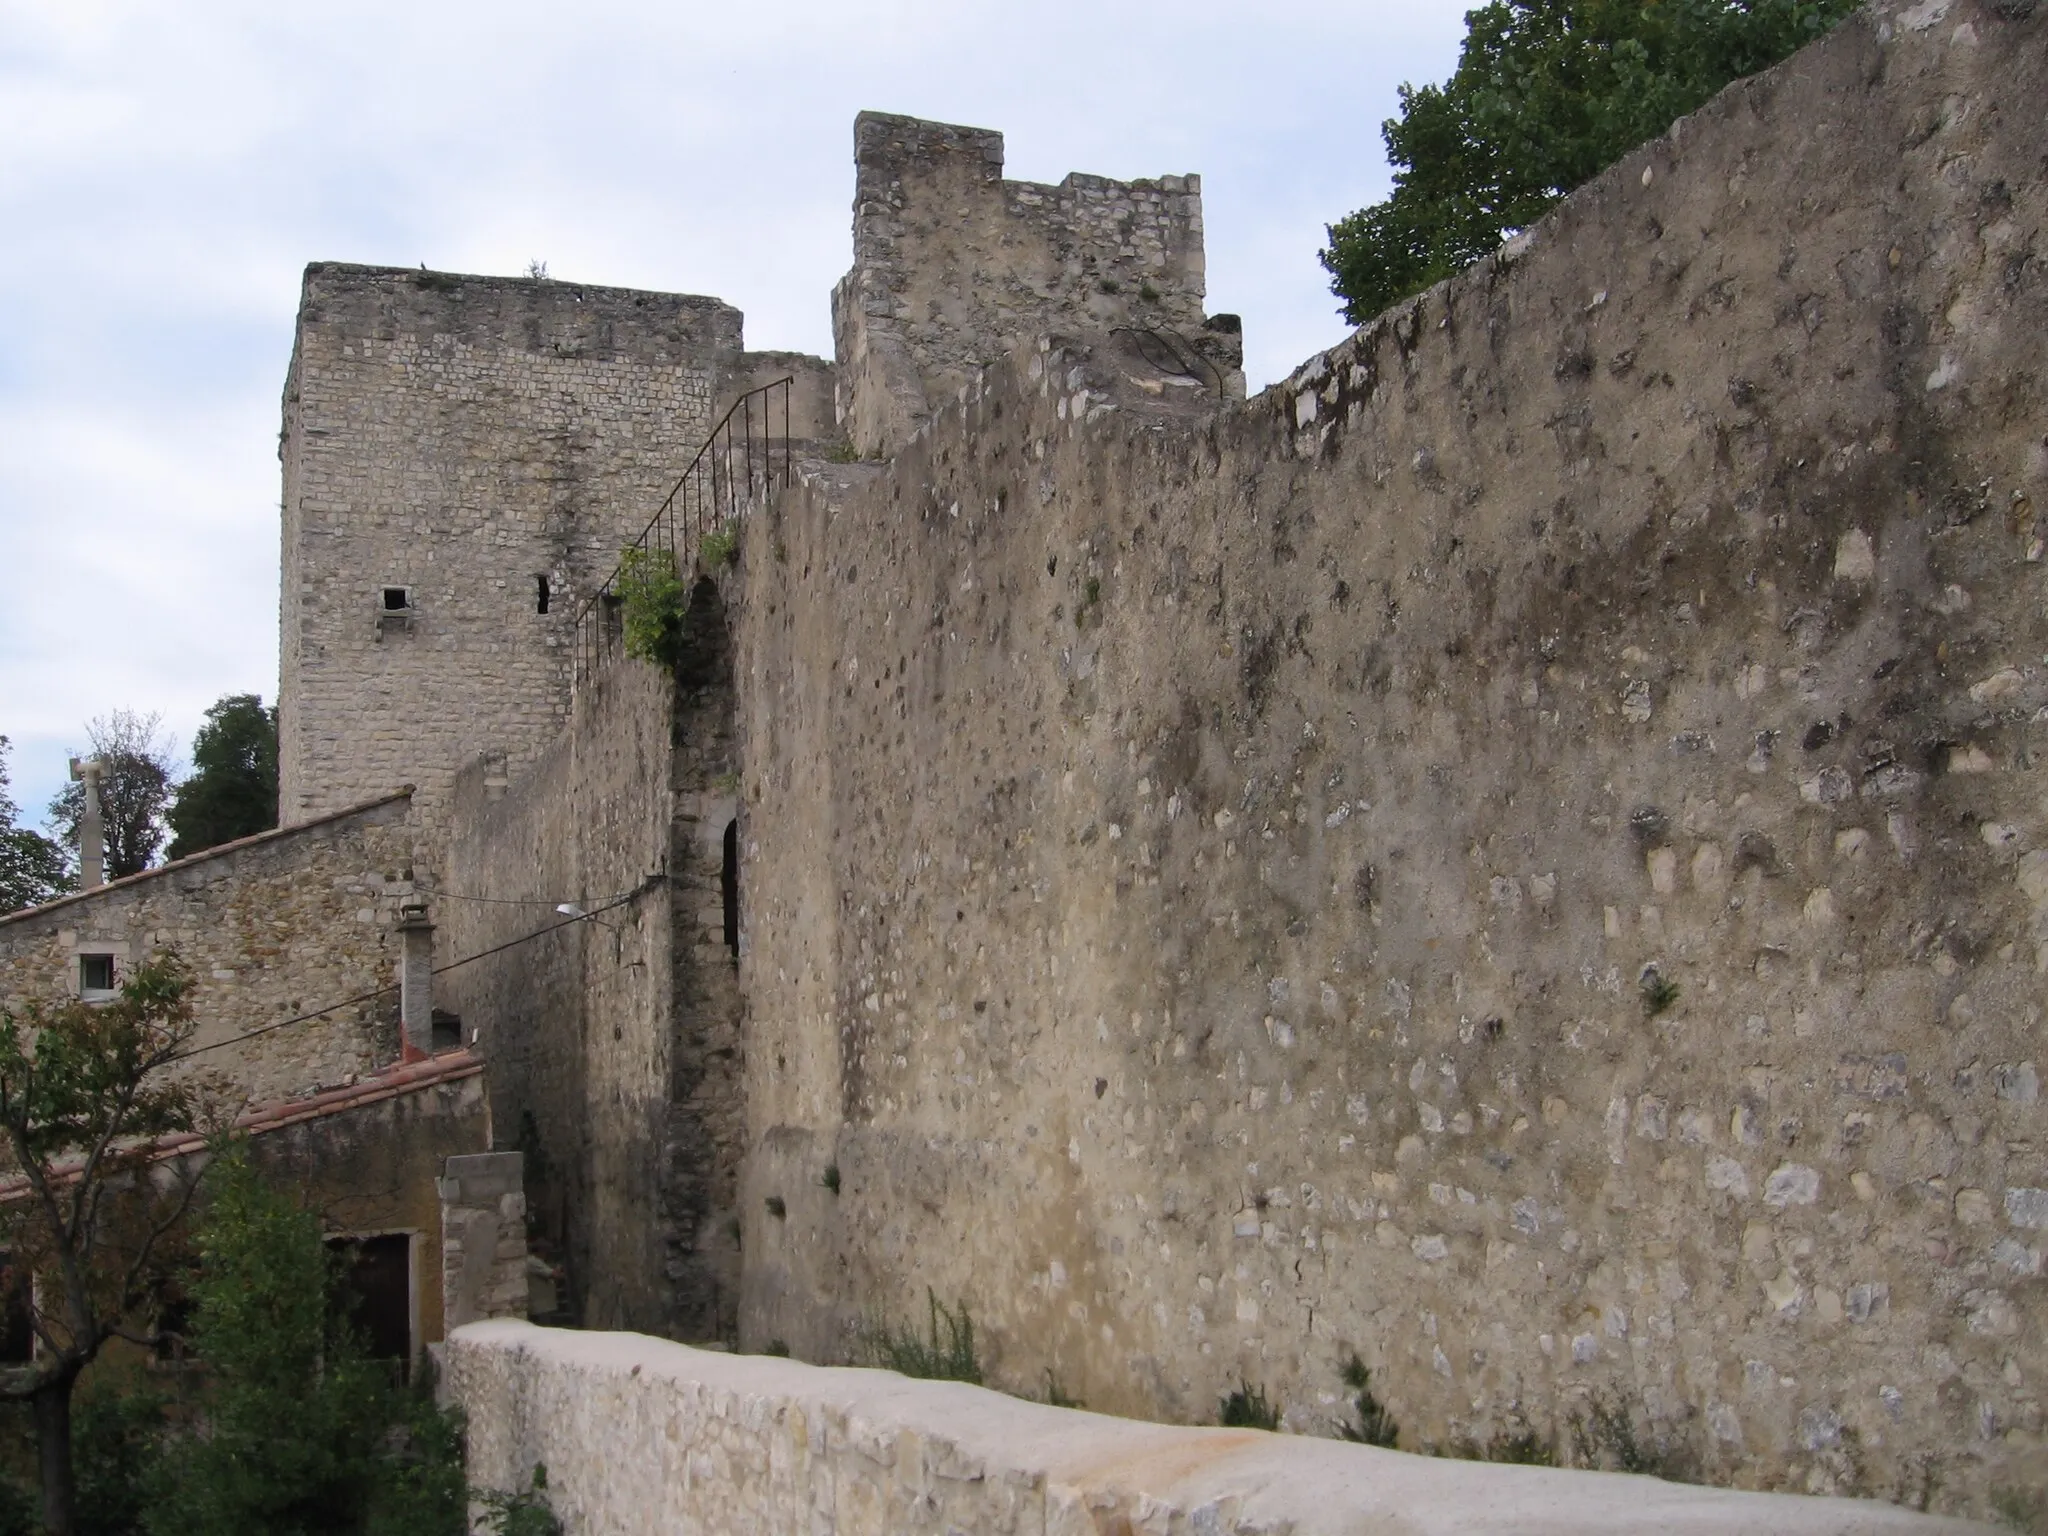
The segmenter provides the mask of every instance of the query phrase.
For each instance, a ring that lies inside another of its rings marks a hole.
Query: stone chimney
[[[80,760],[75,758],[70,760],[70,777],[83,785],[83,805],[79,828],[80,889],[101,887],[105,879],[104,835],[100,791],[101,765],[97,759]]]
[[[402,1034],[401,1059],[405,1061],[423,1060],[433,1053],[432,1003],[433,931],[424,899],[415,897],[400,904],[397,928],[402,946],[397,966]]]

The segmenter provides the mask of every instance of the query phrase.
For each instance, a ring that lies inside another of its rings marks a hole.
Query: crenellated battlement
[[[1006,180],[1001,133],[866,111],[855,120],[854,264],[832,293],[841,421],[855,448],[866,456],[892,450],[985,367],[1050,333],[1166,332],[1211,360],[1222,376],[1224,393],[1242,398],[1241,350],[1234,316],[1211,328],[1204,313],[1205,275],[1200,177],[1192,174],[1124,182],[1074,172],[1056,186]]]

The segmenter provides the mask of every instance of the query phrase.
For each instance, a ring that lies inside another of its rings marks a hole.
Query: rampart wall
[[[855,450],[866,456],[892,450],[987,367],[1044,333],[1129,327],[1170,330],[1200,343],[1224,392],[1242,395],[1241,348],[1233,316],[1209,328],[1203,310],[1205,275],[1199,176],[1173,175],[1127,183],[1075,173],[1053,186],[1004,180],[1003,136],[997,132],[864,111],[855,120],[854,264],[832,294],[841,423]]]
[[[547,1466],[550,1501],[571,1536],[677,1536],[681,1533],[868,1536],[1077,1536],[1229,1533],[1233,1536],[1336,1536],[1371,1531],[1457,1536],[1609,1536],[1646,1531],[1702,1536],[1768,1531],[1777,1536],[1913,1536],[1986,1530],[1870,1504],[1741,1493],[1530,1467],[1475,1466],[1255,1431],[1142,1424],[1020,1400],[968,1385],[701,1351],[637,1336],[538,1329],[523,1323],[487,1322],[456,1330],[446,1352],[445,1390],[467,1413],[468,1475],[481,1487],[526,1488],[536,1461]]]
[[[117,980],[158,949],[174,949],[192,971],[196,1047],[224,1046],[239,1036],[338,1003],[348,1006],[194,1058],[196,1065],[227,1076],[253,1100],[284,1097],[363,1076],[398,1056],[395,927],[399,902],[413,893],[411,796],[401,793],[306,825],[262,834],[0,919],[0,995],[9,999],[78,996],[80,953],[113,955]]]
[[[453,960],[514,944],[506,953],[446,972],[442,993],[479,1030],[478,1046],[489,1058],[499,1146],[525,1151],[528,1201],[548,1255],[566,1266],[568,1316],[585,1323],[700,1339],[730,1338],[736,1330],[738,1247],[733,1199],[744,1136],[738,1086],[740,1046],[736,958],[727,944],[722,883],[726,830],[734,821],[731,666],[717,588],[703,582],[692,601],[698,647],[677,679],[637,661],[612,665],[579,690],[568,726],[525,778],[507,788],[479,763],[458,779],[441,942]],[[593,915],[567,923],[555,907],[568,902]]]
[[[1119,1412],[1207,1422],[1230,1387],[1262,1383],[1296,1430],[1328,1434],[1348,1411],[1339,1365],[1356,1349],[1411,1447],[1555,1436],[1605,1403],[1675,1467],[1741,1485],[1869,1494],[1963,1510],[2046,1485],[2048,1131],[2039,1094],[2048,876],[2039,721],[2048,719],[2042,260],[2048,17],[1961,0],[1882,5],[1633,154],[1521,240],[1220,418],[1163,408],[1104,340],[1061,343],[992,371],[884,467],[827,466],[748,531],[738,629],[749,942],[743,1342],[843,1360],[864,1321],[922,1322],[926,1287],[971,1309],[994,1381]]]

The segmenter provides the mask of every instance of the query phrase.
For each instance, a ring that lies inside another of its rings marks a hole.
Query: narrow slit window
[[[723,910],[724,941],[734,958],[739,956],[739,932],[738,832],[736,819],[729,822],[724,834],[721,879]]]
[[[551,595],[549,577],[545,574],[538,574],[536,578],[537,590],[536,588],[537,613],[541,615],[549,614]]]

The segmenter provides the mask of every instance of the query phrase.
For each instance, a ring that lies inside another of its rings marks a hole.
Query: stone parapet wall
[[[1294,1429],[1328,1434],[1348,1412],[1341,1367],[1356,1350],[1411,1447],[1570,1441],[1601,1410],[1701,1477],[1750,1486],[1861,1493],[1983,1514],[2048,1487],[2048,1112],[2041,1100],[2048,852],[2040,722],[2048,719],[2048,462],[2042,372],[2048,13],[1943,0],[1877,7],[1638,150],[1498,256],[1394,311],[1246,407],[1200,418],[1159,408],[1087,337],[994,371],[883,466],[828,466],[748,530],[739,634],[749,922],[744,1344],[844,1360],[863,1322],[922,1320],[927,1286],[973,1313],[993,1381],[1147,1416],[1202,1421],[1239,1381],[1264,1386]]]
[[[1450,1462],[1357,1446],[1243,1430],[1172,1428],[1046,1406],[967,1385],[700,1351],[640,1336],[546,1330],[519,1323],[481,1323],[453,1332],[444,1356],[443,1392],[466,1413],[469,1478],[481,1487],[525,1488],[536,1461],[546,1465],[550,1502],[569,1536],[812,1536],[910,1536],[970,1531],[979,1536],[1166,1536],[1205,1531],[1241,1536],[1344,1536],[1391,1530],[1414,1536],[1618,1536],[1648,1531],[1696,1536],[1888,1536],[1987,1529],[1860,1502],[1724,1492],[1635,1477]]]
[[[413,893],[411,797],[402,794],[295,828],[266,833],[0,920],[0,994],[13,1004],[23,998],[77,996],[80,953],[113,953],[118,977],[159,949],[174,949],[195,976],[190,998],[198,1026],[195,1047],[219,1047],[193,1059],[193,1066],[224,1075],[252,1100],[283,1097],[352,1081],[397,1057],[397,906]],[[236,1037],[338,1004],[334,1011],[244,1040]]]
[[[1199,176],[1173,175],[1127,183],[1073,173],[1055,187],[1003,180],[1003,137],[997,132],[866,112],[855,123],[854,264],[832,295],[841,419],[854,448],[864,457],[889,452],[987,366],[1045,334],[1136,327],[1202,334],[1205,275]]]

